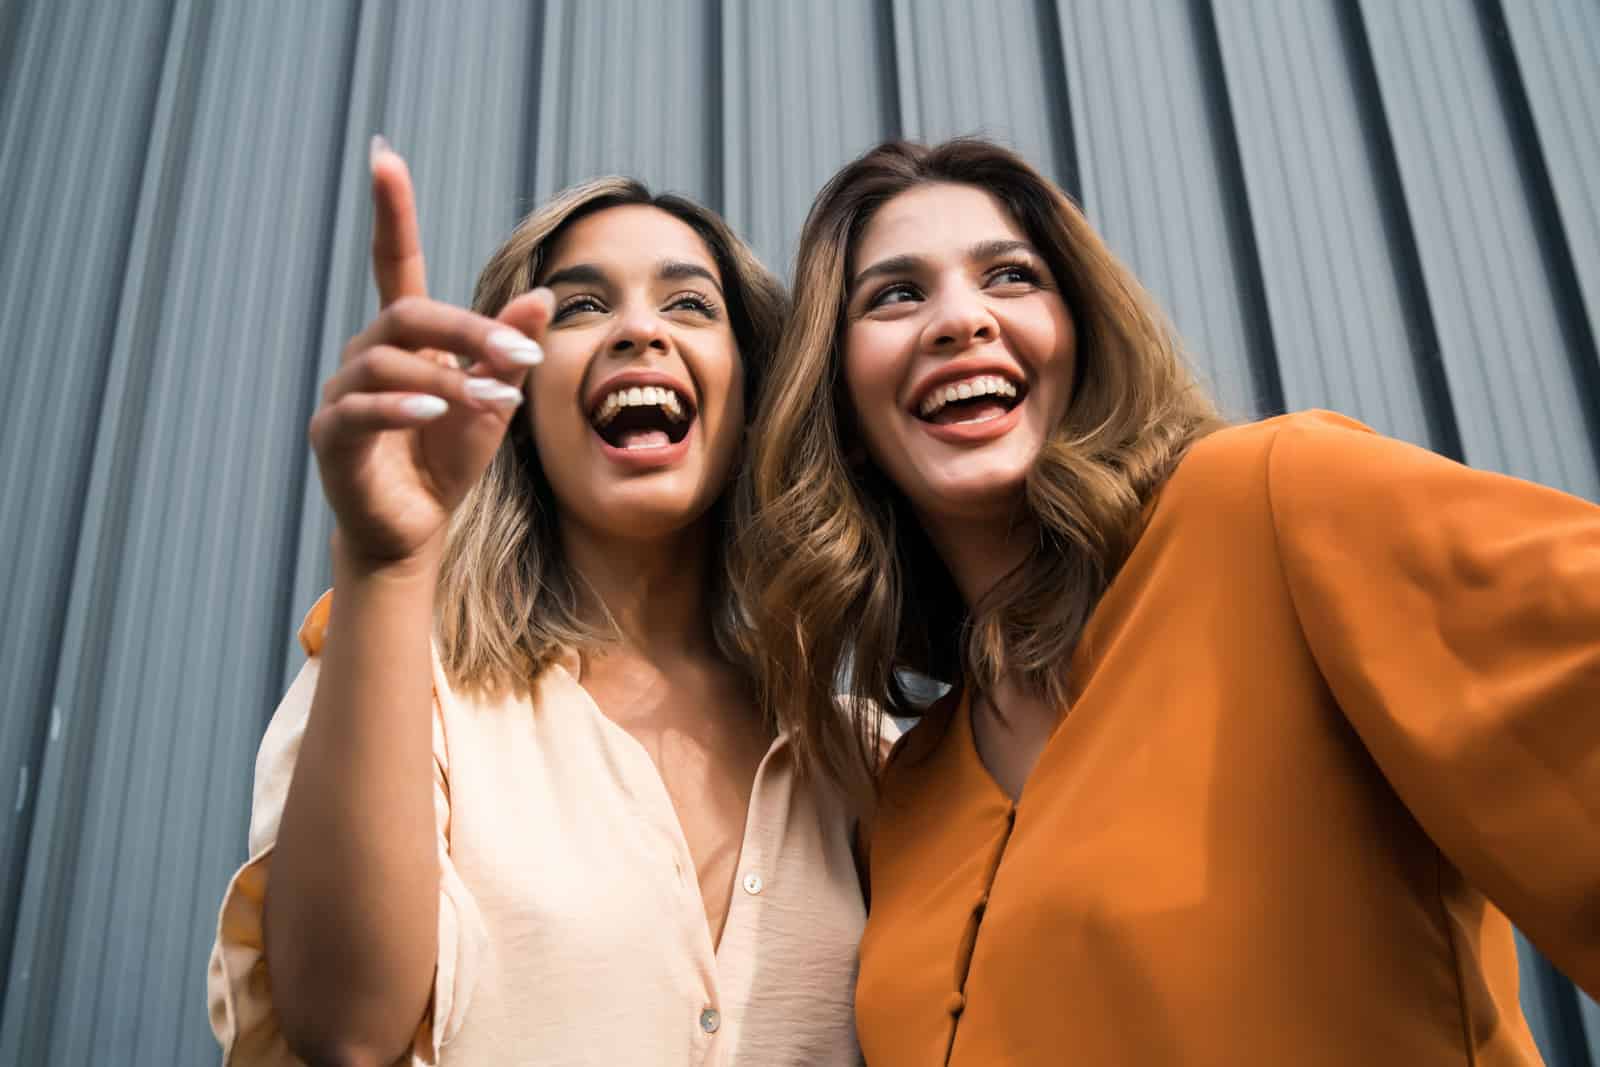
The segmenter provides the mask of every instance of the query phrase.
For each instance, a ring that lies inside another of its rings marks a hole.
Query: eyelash
[[[594,297],[586,295],[579,295],[568,298],[560,304],[552,317],[552,322],[558,322],[582,310],[600,310],[600,303]],[[580,305],[592,305],[584,308]]]
[[[699,293],[691,291],[675,294],[667,303],[668,310],[672,310],[680,304],[687,303],[692,305],[695,311],[711,319],[717,318],[718,308],[716,304],[706,297]]]
[[[1020,281],[1012,284],[1026,284],[1036,288],[1043,288],[1043,281],[1038,271],[1029,264],[1018,262],[997,265],[985,274],[985,284],[992,284],[997,276],[1012,272],[1021,276]],[[884,305],[886,297],[896,293],[905,293],[916,295],[916,288],[908,282],[895,282],[879,291],[872,297],[867,306],[870,310]]]
[[[686,291],[675,295],[666,302],[666,310],[675,310],[679,304],[690,304],[693,310],[709,319],[716,318],[719,309],[715,303],[698,293]],[[605,309],[598,299],[590,295],[574,295],[559,305],[551,321],[557,322],[582,311],[600,311]]]

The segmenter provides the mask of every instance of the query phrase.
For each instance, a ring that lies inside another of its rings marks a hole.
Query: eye
[[[668,312],[687,310],[698,314],[709,319],[715,319],[718,310],[717,305],[700,293],[692,291],[686,291],[675,295],[668,300],[665,308]]]
[[[914,287],[908,283],[902,282],[891,284],[880,290],[871,297],[867,305],[868,309],[909,302],[919,299],[920,295]]]
[[[1031,287],[1041,287],[1041,275],[1030,266],[1023,264],[1006,264],[991,270],[986,279],[986,283],[991,286],[1008,286],[1025,285]]]
[[[552,318],[552,323],[559,322],[578,314],[603,312],[605,309],[600,300],[592,295],[580,294],[568,298],[558,306]]]

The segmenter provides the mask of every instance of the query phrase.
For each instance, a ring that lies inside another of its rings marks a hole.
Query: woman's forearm
[[[431,630],[436,567],[430,561],[373,567],[345,557],[335,539],[334,619],[328,628],[314,701],[284,809],[265,904],[264,937],[273,1001],[292,1050],[312,1062],[390,1062],[404,1052],[428,1004],[436,960],[439,871],[433,792]]]

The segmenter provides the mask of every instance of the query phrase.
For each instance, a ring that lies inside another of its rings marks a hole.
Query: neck
[[[605,533],[564,519],[561,528],[562,545],[568,562],[577,578],[587,621],[603,626],[608,618],[619,633],[623,650],[655,662],[705,655],[716,650],[712,620],[714,609],[707,591],[711,546],[709,520],[704,518],[668,536],[651,539],[634,539]]]
[[[998,516],[971,517],[922,515],[921,519],[933,545],[949,570],[969,611],[1003,579],[1026,559],[1037,538],[1037,522],[1019,507]]]

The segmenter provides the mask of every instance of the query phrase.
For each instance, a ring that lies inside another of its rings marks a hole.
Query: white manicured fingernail
[[[374,166],[381,155],[387,152],[392,152],[393,149],[381,133],[373,133],[369,143],[369,168]]]
[[[511,329],[500,329],[493,332],[487,339],[487,344],[502,354],[512,362],[521,366],[533,366],[543,362],[543,349],[534,341],[518,331]]]
[[[497,380],[477,377],[468,379],[465,388],[467,395],[476,400],[491,403],[498,406],[513,407],[519,405],[522,399],[521,390]]]
[[[435,418],[444,414],[448,411],[449,405],[444,399],[429,395],[415,395],[407,398],[402,402],[402,409],[406,415],[418,418]]]

